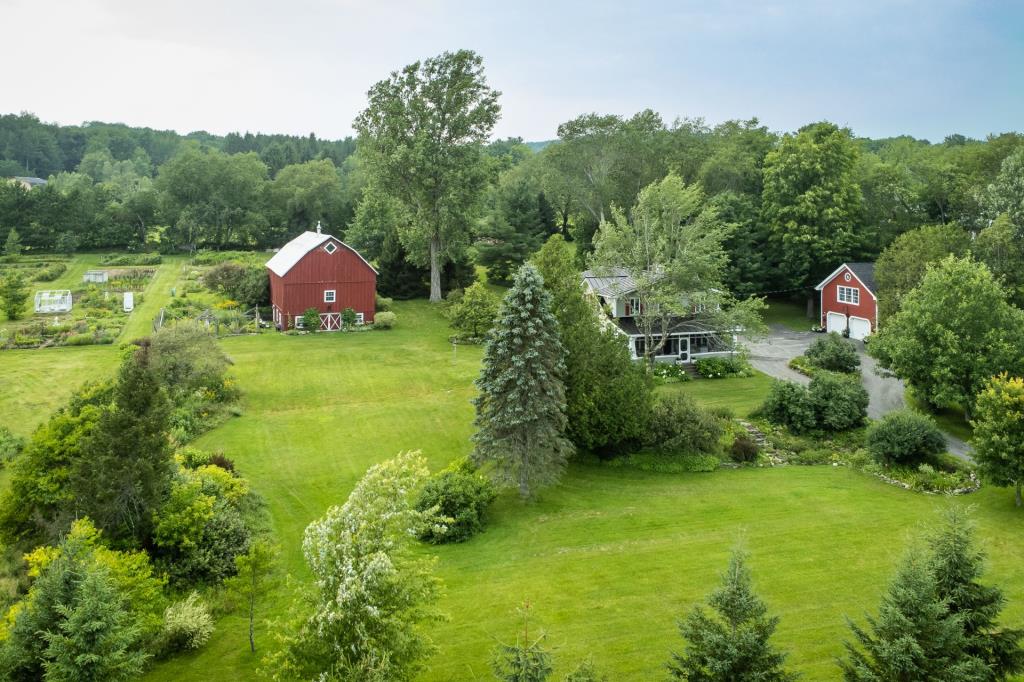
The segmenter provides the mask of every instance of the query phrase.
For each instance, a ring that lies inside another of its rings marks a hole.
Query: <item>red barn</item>
[[[345,309],[351,308],[355,311],[358,323],[370,322],[374,319],[377,271],[356,251],[333,236],[321,233],[319,222],[316,232],[306,231],[281,248],[266,264],[269,271],[272,309],[275,326],[281,330],[302,326],[302,315],[308,308],[316,308],[320,313],[320,329],[326,331],[340,330],[342,323],[341,315]]]
[[[826,331],[842,333],[848,330],[850,338],[862,339],[877,331],[877,302],[873,263],[844,263],[815,288],[820,292],[820,323]]]

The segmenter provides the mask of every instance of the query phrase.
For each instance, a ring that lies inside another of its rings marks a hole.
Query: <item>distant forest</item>
[[[445,257],[450,262],[477,261],[501,277],[534,252],[548,235],[558,232],[575,242],[583,264],[597,226],[617,208],[628,212],[642,188],[672,173],[701,189],[706,205],[731,227],[729,285],[739,295],[807,286],[842,260],[872,260],[900,234],[927,224],[956,224],[968,232],[983,230],[999,214],[1014,214],[1016,169],[1024,158],[1024,137],[1014,131],[977,140],[954,134],[936,143],[904,136],[882,139],[857,138],[851,130],[826,122],[812,123],[792,133],[774,133],[754,119],[709,126],[700,118],[668,122],[648,109],[631,117],[587,114],[559,125],[557,140],[527,143],[515,138],[483,144],[478,152],[487,159],[488,188],[478,197],[466,240],[453,242]],[[0,177],[38,176],[50,182],[30,191],[14,183],[0,182],[0,239],[14,228],[29,250],[80,249],[178,250],[275,247],[319,221],[377,259],[388,256],[388,215],[361,168],[357,140],[260,134],[179,133],[96,122],[71,127],[45,123],[30,114],[0,116]]]

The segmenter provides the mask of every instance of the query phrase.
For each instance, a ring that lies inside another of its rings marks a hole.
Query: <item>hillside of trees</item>
[[[1010,132],[976,140],[953,134],[937,143],[905,136],[877,140],[856,137],[853,131],[820,121],[790,133],[773,132],[756,119],[728,121],[712,127],[700,119],[666,120],[646,109],[631,117],[587,114],[559,125],[557,141],[525,144],[520,138],[479,143],[483,177],[459,214],[459,224],[439,257],[449,264],[477,260],[502,280],[556,231],[575,243],[583,261],[598,225],[616,208],[632,207],[641,189],[671,172],[700,189],[706,205],[728,226],[729,287],[739,295],[804,288],[845,260],[872,260],[899,235],[926,224],[958,225],[966,234],[982,230],[1017,201],[1012,173],[1024,151],[1024,136]],[[46,186],[29,191],[12,183],[0,183],[0,235],[16,229],[26,249],[117,249],[174,251],[197,248],[273,248],[319,221],[378,260],[412,259],[421,267],[427,258],[392,238],[406,217],[392,199],[375,192],[356,138],[333,141],[284,135],[179,133],[102,123],[67,126],[43,123],[30,114],[0,116],[0,176],[31,175],[50,179]]]

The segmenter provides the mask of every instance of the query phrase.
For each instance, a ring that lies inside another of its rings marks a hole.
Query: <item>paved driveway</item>
[[[779,327],[773,327],[767,336],[761,339],[746,341],[752,366],[770,376],[805,384],[809,383],[809,378],[791,369],[788,365],[789,361],[805,352],[812,342],[821,335],[810,332],[798,332]],[[863,343],[854,341],[861,359],[861,371],[862,383],[869,395],[868,417],[878,419],[890,412],[905,407],[903,381],[879,373],[876,361],[865,352]],[[971,449],[967,443],[945,433],[949,453],[968,460]]]

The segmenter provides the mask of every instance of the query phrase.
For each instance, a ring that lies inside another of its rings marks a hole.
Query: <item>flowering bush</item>
[[[162,637],[162,652],[167,653],[199,649],[208,641],[214,630],[213,620],[208,608],[196,592],[192,592],[187,598],[171,605],[165,610]]]
[[[703,377],[710,378],[745,377],[753,376],[753,370],[743,357],[734,355],[729,356],[702,358],[695,362],[696,371]]]

